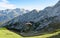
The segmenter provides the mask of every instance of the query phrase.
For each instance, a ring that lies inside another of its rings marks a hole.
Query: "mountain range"
[[[60,23],[60,1],[56,4],[54,6],[44,8],[46,9],[40,10],[40,11],[38,11],[34,9],[34,10],[30,11],[29,12],[24,14],[24,12],[21,13],[21,11],[19,12],[19,11],[17,11],[18,12],[18,15],[20,13],[20,15],[16,17],[13,19],[5,23],[2,26],[4,26],[10,29],[16,29],[16,30],[19,30],[20,32],[24,32],[24,31],[40,31],[42,29],[49,26],[50,24],[53,24],[53,25],[58,23],[59,24]],[[21,14],[23,14],[21,15]],[[12,13],[12,12],[11,12]],[[15,13],[15,12],[14,12]],[[8,14],[9,14],[9,13]],[[12,15],[12,14],[11,14]],[[30,30],[29,30],[30,29]]]

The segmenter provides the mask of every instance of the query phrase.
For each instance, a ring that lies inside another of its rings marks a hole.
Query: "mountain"
[[[0,22],[5,22],[10,20],[20,15],[22,15],[30,11],[22,9],[18,8],[15,8],[17,9],[12,9],[0,10]]]
[[[51,24],[56,25],[54,24],[58,25],[60,22],[60,0],[57,4],[51,7],[47,7],[44,9],[40,11],[35,10],[35,9],[29,12],[19,16],[15,18],[4,24],[1,26],[4,26],[10,29],[15,29],[20,31],[21,32],[27,32],[28,30],[28,32],[32,31],[36,32],[34,31],[40,31],[46,27],[49,27],[50,23]],[[57,26],[56,30],[58,28]],[[53,26],[52,28],[54,28]],[[59,26],[59,28],[60,28],[60,27]],[[50,29],[51,28],[49,28],[49,29]]]

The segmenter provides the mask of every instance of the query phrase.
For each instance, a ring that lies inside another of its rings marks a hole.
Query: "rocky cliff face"
[[[43,10],[42,10],[38,12],[36,11],[38,10],[33,10],[30,12],[19,16],[4,24],[1,26],[5,26],[11,29],[11,28],[16,29],[21,31],[25,31],[23,30],[27,31],[27,29],[28,29],[32,29],[29,31],[39,31],[45,27],[49,26],[49,24],[54,23],[58,23],[56,22],[60,23],[60,0],[57,4],[52,7],[48,7]],[[32,24],[31,28],[29,25],[29,27],[24,24],[26,24],[27,23],[31,23]],[[29,28],[25,29],[27,27]],[[25,26],[26,26],[26,27],[25,27]]]

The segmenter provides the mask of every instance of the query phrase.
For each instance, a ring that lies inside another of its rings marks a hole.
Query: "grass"
[[[19,38],[22,37],[17,34],[8,30],[5,28],[1,28],[0,31],[0,38]]]
[[[39,36],[27,37],[23,37],[15,33],[10,31],[5,28],[0,28],[0,38],[47,38],[58,35],[60,32],[60,30],[57,30],[56,32],[48,34],[46,34]],[[58,37],[60,38],[60,36]]]

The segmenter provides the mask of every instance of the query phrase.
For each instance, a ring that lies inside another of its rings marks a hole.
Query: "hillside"
[[[22,36],[20,36],[15,33],[10,31],[5,28],[0,28],[0,38],[20,38]]]

